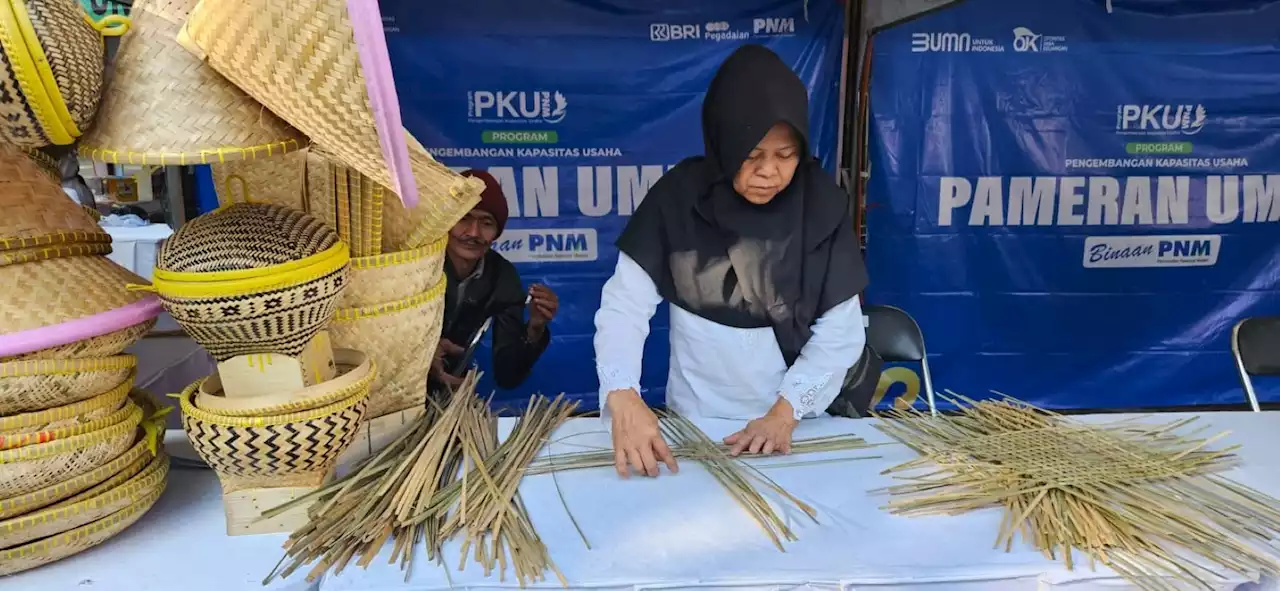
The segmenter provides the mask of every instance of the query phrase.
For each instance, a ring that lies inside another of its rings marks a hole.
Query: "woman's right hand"
[[[672,473],[678,472],[678,464],[661,434],[657,417],[634,389],[611,391],[605,400],[611,417],[613,447],[615,454],[615,468],[621,478],[628,478],[632,469],[639,473],[654,477],[658,476],[658,462],[664,463]]]

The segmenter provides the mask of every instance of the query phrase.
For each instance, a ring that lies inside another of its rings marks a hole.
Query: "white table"
[[[166,224],[151,224],[146,226],[132,227],[104,227],[104,231],[112,236],[112,253],[107,257],[147,280],[151,280],[159,246],[163,241],[173,234],[173,230]]]
[[[683,463],[680,475],[620,481],[610,468],[560,473],[556,479],[572,512],[594,548],[587,551],[566,514],[550,475],[525,478],[521,491],[538,531],[573,588],[612,589],[857,589],[929,591],[1042,591],[1046,589],[1122,589],[1130,587],[1107,571],[1073,573],[1020,545],[1011,554],[991,549],[1001,514],[994,510],[947,518],[901,518],[878,510],[885,499],[865,493],[890,482],[879,471],[913,457],[904,447],[892,445],[851,454],[882,456],[874,459],[768,470],[772,479],[819,510],[820,526],[788,516],[799,540],[780,553],[732,500],[694,462]],[[225,537],[219,490],[211,473],[178,470],[157,506],[133,527],[99,547],[63,561],[0,581],[0,591],[205,591],[255,590],[280,557],[283,536]],[[1203,419],[1217,430],[1232,430],[1225,443],[1243,443],[1243,466],[1229,476],[1276,497],[1280,494],[1280,413],[1211,413]],[[267,587],[273,590],[360,591],[450,589],[443,571],[419,560],[407,585],[402,571],[379,558],[366,571],[355,568],[308,586],[300,573]],[[803,422],[796,437],[852,432],[873,442],[888,441],[869,421],[825,419]],[[464,572],[450,572],[455,589],[515,588],[513,579],[484,578],[478,564],[469,561]],[[565,442],[590,445],[608,444],[597,419],[579,419],[565,426],[555,439],[574,433],[588,433]],[[718,421],[701,424],[713,438],[727,434],[736,425]],[[190,454],[181,450],[180,431],[167,438],[174,456]],[[1263,586],[1224,584],[1221,589],[1278,589],[1273,580]],[[445,547],[451,569],[457,567],[457,544]],[[1116,420],[1128,415],[1085,416],[1090,421]],[[577,450],[561,443],[553,445],[553,454]],[[1153,420],[1173,420],[1185,415],[1156,415]],[[560,587],[553,577],[541,587]]]

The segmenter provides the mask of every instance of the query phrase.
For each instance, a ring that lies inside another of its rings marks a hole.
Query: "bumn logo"
[[[701,38],[701,28],[697,25],[689,24],[654,23],[650,25],[650,37],[651,41],[660,42],[685,40]]]
[[[1172,105],[1168,104],[1154,105],[1127,104],[1117,106],[1116,115],[1117,133],[1126,134],[1160,135],[1180,132],[1186,135],[1194,135],[1202,130],[1207,121],[1207,112],[1202,104],[1192,105]]]
[[[558,123],[565,118],[567,111],[567,98],[558,91],[473,91],[468,93],[468,118],[473,122],[523,122]]]
[[[1171,235],[1167,236],[1092,236],[1085,239],[1083,266],[1087,268],[1129,268],[1185,266],[1211,266],[1217,263],[1221,242],[1221,235]]]
[[[1040,51],[1040,41],[1041,37],[1025,27],[1018,27],[1013,30],[1014,36],[1014,42],[1013,47],[1016,52],[1036,52]]]
[[[912,37],[911,52],[969,52],[972,48],[972,39],[968,33],[961,34],[953,33],[914,33]]]

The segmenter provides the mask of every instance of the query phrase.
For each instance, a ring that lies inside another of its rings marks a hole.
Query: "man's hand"
[[[530,301],[528,305],[529,313],[529,320],[528,325],[530,336],[540,337],[543,330],[555,316],[558,310],[558,299],[555,293],[545,285],[535,284],[530,287],[529,292]]]
[[[634,389],[613,391],[607,395],[606,404],[611,415],[613,448],[615,453],[615,468],[621,478],[628,478],[632,469],[639,473],[652,477],[658,476],[658,462],[663,462],[672,473],[678,472],[678,465],[668,446],[660,433],[658,419]]]
[[[451,375],[446,372],[444,365],[444,360],[445,356],[454,356],[463,354],[466,350],[447,339],[441,339],[434,353],[431,370],[432,375],[441,382],[451,387],[456,387],[462,384],[463,378]]]
[[[725,438],[724,443],[731,445],[730,456],[737,456],[744,451],[754,454],[771,454],[778,452],[788,455],[791,450],[792,434],[799,421],[795,419],[792,405],[785,398],[779,397],[777,402],[763,417],[750,421],[744,429]]]

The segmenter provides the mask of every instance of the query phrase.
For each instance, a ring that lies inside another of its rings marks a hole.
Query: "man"
[[[456,386],[462,382],[458,374],[465,373],[465,350],[488,319],[493,319],[489,331],[493,336],[492,372],[498,387],[506,389],[515,388],[525,380],[550,340],[549,323],[558,311],[558,297],[546,286],[536,284],[525,290],[515,267],[490,247],[503,230],[508,218],[507,201],[498,182],[485,171],[468,170],[462,175],[481,179],[485,184],[480,203],[450,230],[444,266],[447,281],[443,331],[432,367],[433,389],[443,385]]]

